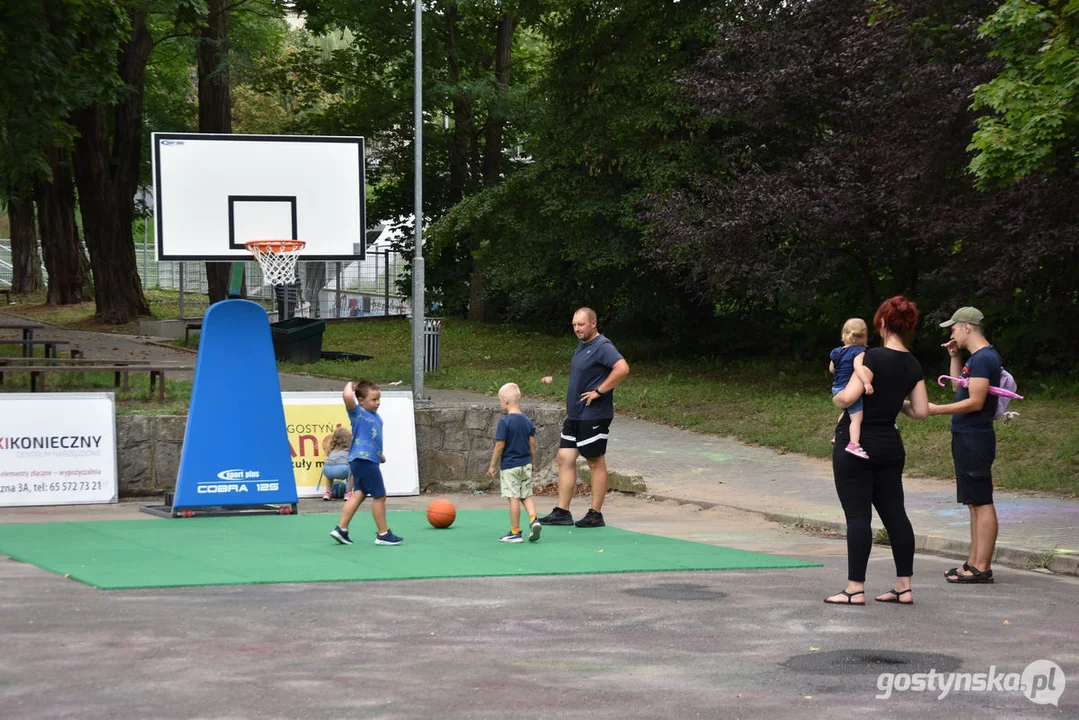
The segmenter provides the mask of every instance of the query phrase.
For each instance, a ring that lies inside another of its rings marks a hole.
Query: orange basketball
[[[436,499],[429,504],[427,510],[427,521],[435,528],[447,528],[451,526],[455,519],[456,515],[456,510],[454,505],[450,501],[443,499]]]

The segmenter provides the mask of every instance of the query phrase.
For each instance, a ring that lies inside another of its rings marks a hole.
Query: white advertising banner
[[[282,398],[295,475],[298,497],[317,497],[330,488],[333,482],[322,478],[322,468],[333,432],[339,425],[350,429],[351,425],[340,392],[282,392]],[[419,494],[419,483],[413,399],[411,392],[397,391],[382,391],[378,414],[383,418],[384,452],[387,462],[380,466],[388,496],[414,496]]]
[[[30,506],[109,503],[117,502],[117,475],[115,401],[112,393],[0,393],[0,506]]]

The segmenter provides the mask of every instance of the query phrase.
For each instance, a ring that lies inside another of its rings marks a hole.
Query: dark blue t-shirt
[[[962,371],[962,378],[988,378],[990,387],[999,387],[1001,378],[1002,362],[998,353],[991,344],[973,353],[967,360]],[[981,410],[973,413],[952,416],[952,432],[993,432],[993,418],[997,407],[998,397],[989,393]],[[958,402],[970,398],[969,388],[959,386],[954,399]]]
[[[571,362],[570,378],[567,396],[567,418],[573,420],[613,419],[613,392],[606,392],[587,406],[580,396],[584,393],[595,390],[606,380],[615,364],[624,358],[603,334],[598,335],[587,343],[580,340]]]
[[[865,346],[857,345],[841,346],[832,350],[829,357],[834,367],[833,387],[845,388],[853,374],[855,358],[866,350]]]
[[[496,440],[506,442],[500,461],[500,468],[504,470],[523,466],[531,463],[531,452],[528,438],[535,435],[535,429],[531,420],[522,413],[509,413],[500,419],[496,432]]]

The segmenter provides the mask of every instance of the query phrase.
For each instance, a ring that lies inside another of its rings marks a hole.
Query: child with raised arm
[[[348,454],[353,439],[351,430],[344,427],[337,427],[330,439],[327,456],[322,469],[322,476],[319,481],[320,486],[323,478],[328,480],[328,488],[322,497],[325,502],[333,499],[333,491],[335,483],[348,481],[350,477],[350,471]],[[348,500],[350,496],[346,494],[344,499]]]
[[[515,383],[507,383],[499,389],[499,400],[505,415],[499,422],[496,432],[496,440],[487,476],[493,479],[496,475],[496,469],[500,468],[501,495],[509,500],[511,527],[509,532],[500,538],[500,542],[520,544],[523,540],[520,524],[521,504],[525,506],[529,519],[528,541],[534,542],[539,539],[543,526],[538,522],[536,508],[533,500],[534,476],[537,466],[537,452],[535,428],[531,420],[521,412],[520,405],[521,392]]]
[[[843,345],[831,350],[829,372],[833,373],[832,395],[834,396],[845,388],[853,374],[861,368],[860,356],[865,352],[868,335],[867,324],[861,318],[851,318],[844,323],[841,333]],[[868,453],[860,446],[863,403],[861,397],[846,409],[846,413],[850,419],[850,440],[844,451],[863,459],[869,459]],[[872,386],[866,373],[858,372],[865,385],[867,394],[872,394]],[[832,444],[836,441],[833,435]]]
[[[393,534],[386,524],[386,492],[379,465],[387,461],[383,453],[383,422],[377,412],[380,405],[381,393],[378,385],[366,379],[346,384],[342,394],[352,426],[353,441],[348,456],[354,484],[353,496],[346,501],[338,524],[330,534],[339,543],[348,545],[352,544],[349,534],[349,523],[359,507],[368,496],[372,497],[372,515],[377,529],[375,545],[399,545],[404,539]]]

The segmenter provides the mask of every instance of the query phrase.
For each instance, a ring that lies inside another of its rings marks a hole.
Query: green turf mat
[[[612,527],[582,530],[572,527],[545,527],[538,543],[505,544],[498,542],[507,524],[506,510],[460,511],[451,529],[436,530],[428,525],[423,511],[390,511],[390,527],[406,541],[398,547],[374,546],[374,526],[369,513],[358,514],[349,530],[355,545],[340,546],[329,535],[337,515],[260,516],[0,525],[0,553],[102,589],[460,577],[815,567],[819,565],[793,559],[632,532]]]

